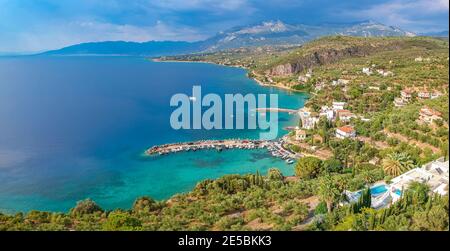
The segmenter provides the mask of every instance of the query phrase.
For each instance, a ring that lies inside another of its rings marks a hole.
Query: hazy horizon
[[[325,0],[313,1],[272,0],[261,2],[250,0],[235,0],[224,2],[216,0],[205,0],[187,1],[173,0],[161,1],[139,0],[124,2],[115,0],[101,1],[80,1],[70,0],[66,1],[44,0],[34,1],[22,0],[18,1],[0,0],[0,54],[13,54],[33,53],[56,49],[85,42],[120,41],[144,42],[149,41],[198,41],[206,39],[220,32],[238,26],[243,26],[273,20],[280,20],[285,23],[296,24],[350,23],[363,20],[370,20],[390,26],[394,26],[406,31],[417,33],[448,31],[448,17],[449,3],[445,0],[432,1],[422,0],[391,0],[330,2]]]

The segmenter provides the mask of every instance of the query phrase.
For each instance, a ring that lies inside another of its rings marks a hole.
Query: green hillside
[[[270,69],[278,65],[289,64],[294,64],[313,59],[313,61],[317,56],[324,55],[331,57],[336,56],[336,60],[331,62],[338,61],[347,58],[370,55],[378,52],[387,51],[396,51],[412,49],[437,50],[448,48],[448,42],[439,39],[424,37],[387,37],[383,38],[375,37],[369,38],[340,36],[330,36],[321,38],[308,43],[298,49],[295,49],[286,55],[272,58],[266,58],[264,64],[257,65],[256,70],[261,71]],[[325,60],[324,62],[316,62],[320,65],[330,63]],[[342,56],[338,54],[342,52]]]

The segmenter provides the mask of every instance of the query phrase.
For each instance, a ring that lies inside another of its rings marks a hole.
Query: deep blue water
[[[259,130],[186,130],[176,131],[171,128],[169,122],[170,115],[174,108],[169,106],[170,97],[176,93],[192,94],[192,85],[202,85],[202,93],[216,93],[220,95],[227,93],[279,94],[279,107],[288,108],[301,108],[308,97],[303,94],[296,94],[276,89],[262,87],[246,77],[242,69],[195,63],[156,63],[140,58],[118,57],[17,57],[13,58],[0,58],[0,210],[8,212],[37,210],[66,211],[75,205],[76,201],[86,198],[92,198],[104,208],[129,208],[136,197],[146,195],[159,199],[168,198],[174,194],[191,190],[199,180],[213,178],[232,173],[266,172],[269,167],[278,167],[286,174],[293,174],[293,167],[280,160],[270,157],[265,150],[202,151],[150,158],[141,156],[145,149],[156,144],[212,138],[258,138]],[[296,117],[286,114],[279,114],[280,136],[285,132],[281,127],[296,124]]]

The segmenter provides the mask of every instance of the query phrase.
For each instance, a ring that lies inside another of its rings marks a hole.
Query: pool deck
[[[376,209],[387,207],[399,200],[404,190],[407,189],[412,182],[418,182],[426,184],[429,186],[432,193],[436,193],[442,195],[448,194],[449,176],[449,161],[443,158],[439,158],[420,167],[414,168],[392,179],[388,185],[383,181],[379,181],[371,185],[370,188],[372,189],[381,185],[386,185],[387,191],[375,194],[372,198],[372,207]],[[354,202],[358,200],[361,190],[359,190],[354,192],[344,191],[345,195],[349,198],[350,202]]]

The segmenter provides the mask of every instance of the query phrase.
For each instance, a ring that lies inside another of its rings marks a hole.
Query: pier
[[[208,140],[188,142],[177,143],[154,146],[145,151],[146,156],[162,155],[173,154],[173,153],[194,151],[212,149],[219,151],[231,149],[267,149],[273,156],[284,159],[287,163],[292,164],[294,163],[296,159],[300,157],[299,155],[288,150],[283,147],[283,141],[255,140],[227,139],[229,140]]]
[[[294,114],[298,112],[298,110],[282,108],[257,108],[256,111],[259,112],[278,112],[278,113],[282,112],[292,114]]]

